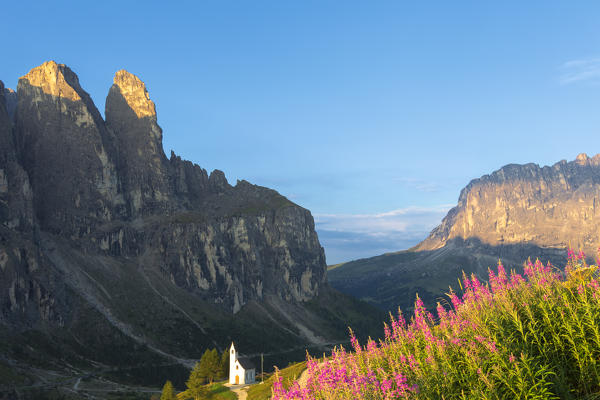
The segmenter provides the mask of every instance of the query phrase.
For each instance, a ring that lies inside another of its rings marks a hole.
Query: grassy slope
[[[208,390],[206,395],[201,399],[206,400],[236,400],[237,398],[236,394],[231,391],[227,387],[223,386],[223,382],[218,382],[211,384],[205,386]],[[177,394],[177,399],[182,400],[193,399],[186,390]]]
[[[208,395],[205,400],[236,400],[237,396],[221,383],[216,383],[210,386]]]
[[[250,303],[235,315],[223,312],[208,304],[203,303],[189,293],[166,282],[157,276],[148,275],[155,288],[166,295],[186,313],[206,328],[208,335],[204,335],[181,311],[150,293],[146,283],[139,278],[137,268],[122,264],[118,280],[111,280],[100,267],[86,271],[105,287],[110,287],[111,298],[106,300],[113,308],[115,314],[131,323],[137,333],[166,350],[184,358],[199,358],[205,349],[215,347],[209,337],[215,337],[222,348],[235,341],[245,354],[254,354],[255,365],[260,366],[259,353],[265,353],[264,362],[265,371],[272,371],[274,366],[305,360],[307,349],[311,355],[322,355],[330,346],[313,346],[299,335],[299,329],[281,315],[276,308],[265,304]],[[72,293],[74,300],[71,311],[73,318],[65,329],[40,328],[17,333],[7,332],[0,344],[0,353],[18,361],[21,367],[5,374],[6,386],[19,387],[30,385],[13,378],[14,373],[22,377],[32,367],[58,371],[75,377],[89,375],[124,384],[159,388],[168,378],[179,390],[183,390],[189,371],[134,341],[109,324],[102,315],[81,298]],[[331,289],[325,287],[318,297],[300,306],[289,305],[292,313],[315,333],[333,343],[347,342],[347,326],[352,326],[361,337],[380,337],[383,331],[381,322],[385,316],[374,308]],[[73,382],[64,385],[72,387]]]
[[[548,260],[559,265],[564,261],[564,251],[554,249],[544,249],[533,246],[522,245],[493,247],[473,241],[466,243],[458,241],[438,250],[421,252],[408,250],[345,263],[327,272],[330,285],[342,292],[365,301],[383,310],[395,312],[399,306],[405,311],[412,311],[414,299],[417,293],[428,306],[434,306],[438,301],[447,302],[446,294],[450,285],[455,289],[459,287],[458,280],[464,270],[467,274],[474,273],[482,279],[487,277],[488,268],[494,267],[500,258],[508,269],[521,270],[523,261],[530,257],[534,260],[538,257],[544,262]]]
[[[270,399],[272,392],[271,392],[275,379],[275,375],[273,374],[266,379],[265,379],[264,383],[254,385],[249,388],[247,400],[265,400]],[[296,380],[297,380],[306,368],[306,362],[300,362],[302,363],[293,364],[279,371],[279,376],[282,377],[283,386],[287,388]]]
[[[9,365],[5,363],[0,361],[0,393],[3,387],[7,387],[11,385],[18,385],[25,384],[28,380],[27,376],[17,371]]]

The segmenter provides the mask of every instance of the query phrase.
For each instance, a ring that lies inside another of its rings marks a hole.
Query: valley
[[[395,312],[398,306],[410,313],[417,293],[431,309],[437,302],[448,303],[449,286],[456,291],[460,289],[457,278],[464,272],[469,276],[473,273],[485,281],[489,268],[495,267],[500,259],[509,270],[521,271],[528,258],[561,266],[566,258],[568,247],[584,251],[592,262],[600,245],[598,200],[600,196],[600,154],[590,158],[582,153],[572,162],[560,161],[551,166],[540,167],[534,164],[507,165],[492,173],[471,181],[461,192],[457,204],[427,238],[411,249],[370,258],[352,261],[329,269],[328,280],[334,288],[368,302],[384,310]]]

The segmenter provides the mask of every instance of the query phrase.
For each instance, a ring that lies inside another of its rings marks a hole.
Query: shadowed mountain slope
[[[142,80],[124,70],[117,72],[107,98],[105,121],[79,82],[77,75],[64,65],[51,61],[33,69],[20,79],[16,95],[0,85],[0,331],[0,367],[14,372],[0,387],[26,391],[47,387],[39,382],[70,382],[71,377],[109,374],[117,368],[138,373],[119,375],[121,379],[155,385],[165,383],[160,371],[189,366],[209,347],[223,348],[234,339],[249,354],[265,352],[281,363],[289,352],[299,350],[301,359],[305,348],[345,340],[347,323],[371,328],[369,317],[355,311],[364,306],[333,290],[326,283],[325,259],[310,212],[272,190],[242,181],[230,186],[221,170],[208,171],[173,154],[165,157],[155,107]],[[63,380],[41,376],[51,369]],[[152,368],[153,376],[142,368]]]

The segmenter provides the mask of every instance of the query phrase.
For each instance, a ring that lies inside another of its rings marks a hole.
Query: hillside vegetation
[[[351,334],[352,352],[341,347],[335,349],[328,359],[307,358],[307,383],[295,383],[285,389],[281,377],[273,386],[273,400],[304,399],[595,399],[600,398],[600,288],[597,265],[587,265],[584,254],[569,250],[567,265],[563,271],[548,264],[526,262],[523,275],[513,271],[508,275],[500,262],[496,271],[489,270],[489,282],[483,285],[473,274],[470,278],[463,274],[461,293],[450,292],[447,304],[437,304],[437,317],[427,311],[420,298],[416,299],[414,315],[407,324],[401,313],[384,326],[385,338],[377,342],[370,340],[364,346]]]
[[[273,374],[262,383],[260,384],[253,385],[249,388],[247,400],[267,400],[271,398],[273,385],[277,384],[286,389],[292,386],[296,380],[300,378],[302,374],[306,369],[306,362],[302,362],[289,365],[289,366],[278,371],[277,374]]]

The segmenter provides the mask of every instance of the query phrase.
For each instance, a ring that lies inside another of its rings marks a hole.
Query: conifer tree
[[[229,374],[229,349],[225,348],[221,356],[220,363],[220,372],[221,378],[226,379],[228,378]]]
[[[198,376],[202,379],[203,383],[204,383],[209,376],[210,372],[210,350],[207,349],[203,354],[199,362],[198,372]]]
[[[176,396],[174,390],[173,385],[171,381],[167,380],[164,386],[163,387],[162,392],[160,398],[160,400],[176,400]]]
[[[211,384],[220,374],[220,359],[217,350],[214,348],[206,353],[205,352],[206,358],[205,360],[204,354],[201,360],[201,364],[204,360],[205,365],[204,366],[206,373],[206,377]]]
[[[201,368],[201,363],[197,362],[194,367],[192,371],[186,384],[189,393],[195,400],[199,400],[207,394],[207,390],[204,385],[206,377],[206,375],[203,375]]]
[[[212,384],[214,380],[220,378],[222,369],[220,363],[220,358],[217,350],[213,348],[212,350],[205,350],[200,360],[196,365],[190,376],[194,375],[194,380],[200,382],[203,384],[207,381]]]

